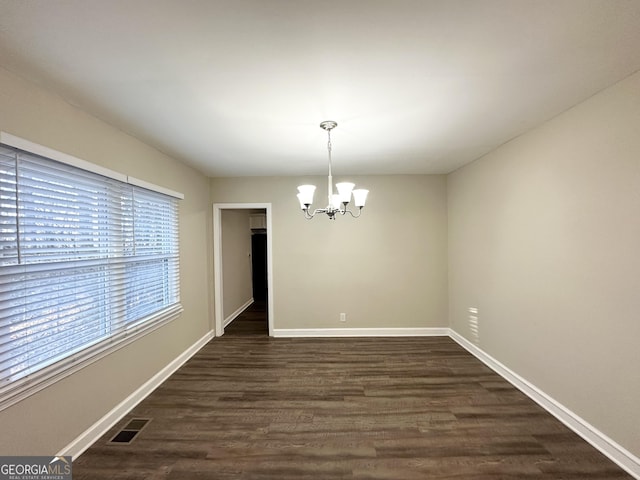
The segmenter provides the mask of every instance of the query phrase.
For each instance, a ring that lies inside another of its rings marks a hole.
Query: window
[[[125,181],[100,174],[9,146],[0,145],[0,392],[3,404],[66,372],[72,371],[128,342],[133,338],[173,318],[180,313],[178,238],[178,200],[173,196],[151,190],[148,184],[121,176]]]

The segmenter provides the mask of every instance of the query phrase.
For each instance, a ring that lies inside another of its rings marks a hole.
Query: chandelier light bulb
[[[300,202],[301,208],[304,210],[310,206],[313,202],[314,193],[316,188],[316,185],[302,185],[298,187],[298,198]]]
[[[363,208],[365,205],[369,190],[363,189],[355,189],[357,190],[353,190],[353,193],[354,203],[356,207]]]
[[[346,204],[351,201],[351,195],[354,188],[355,184],[348,182],[337,183],[336,186],[341,202]]]

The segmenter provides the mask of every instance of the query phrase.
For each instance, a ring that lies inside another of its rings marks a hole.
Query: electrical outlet
[[[340,322],[346,322],[346,313],[340,313]]]

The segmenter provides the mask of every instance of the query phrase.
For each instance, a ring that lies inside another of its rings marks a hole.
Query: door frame
[[[241,210],[262,209],[266,210],[267,242],[267,283],[268,293],[267,297],[268,307],[268,324],[269,336],[274,336],[274,314],[273,316],[274,304],[273,273],[272,250],[272,203],[215,203],[213,206],[213,239],[214,259],[213,263],[214,277],[214,331],[216,336],[222,336],[224,333],[223,320],[224,322],[223,297],[223,292],[222,237],[222,227],[221,220],[222,210]]]

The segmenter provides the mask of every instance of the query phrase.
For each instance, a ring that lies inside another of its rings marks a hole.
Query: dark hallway
[[[268,332],[267,301],[256,301],[246,309],[246,310],[231,322],[225,329],[224,336],[240,337],[255,336],[260,336],[264,337],[268,336]]]

